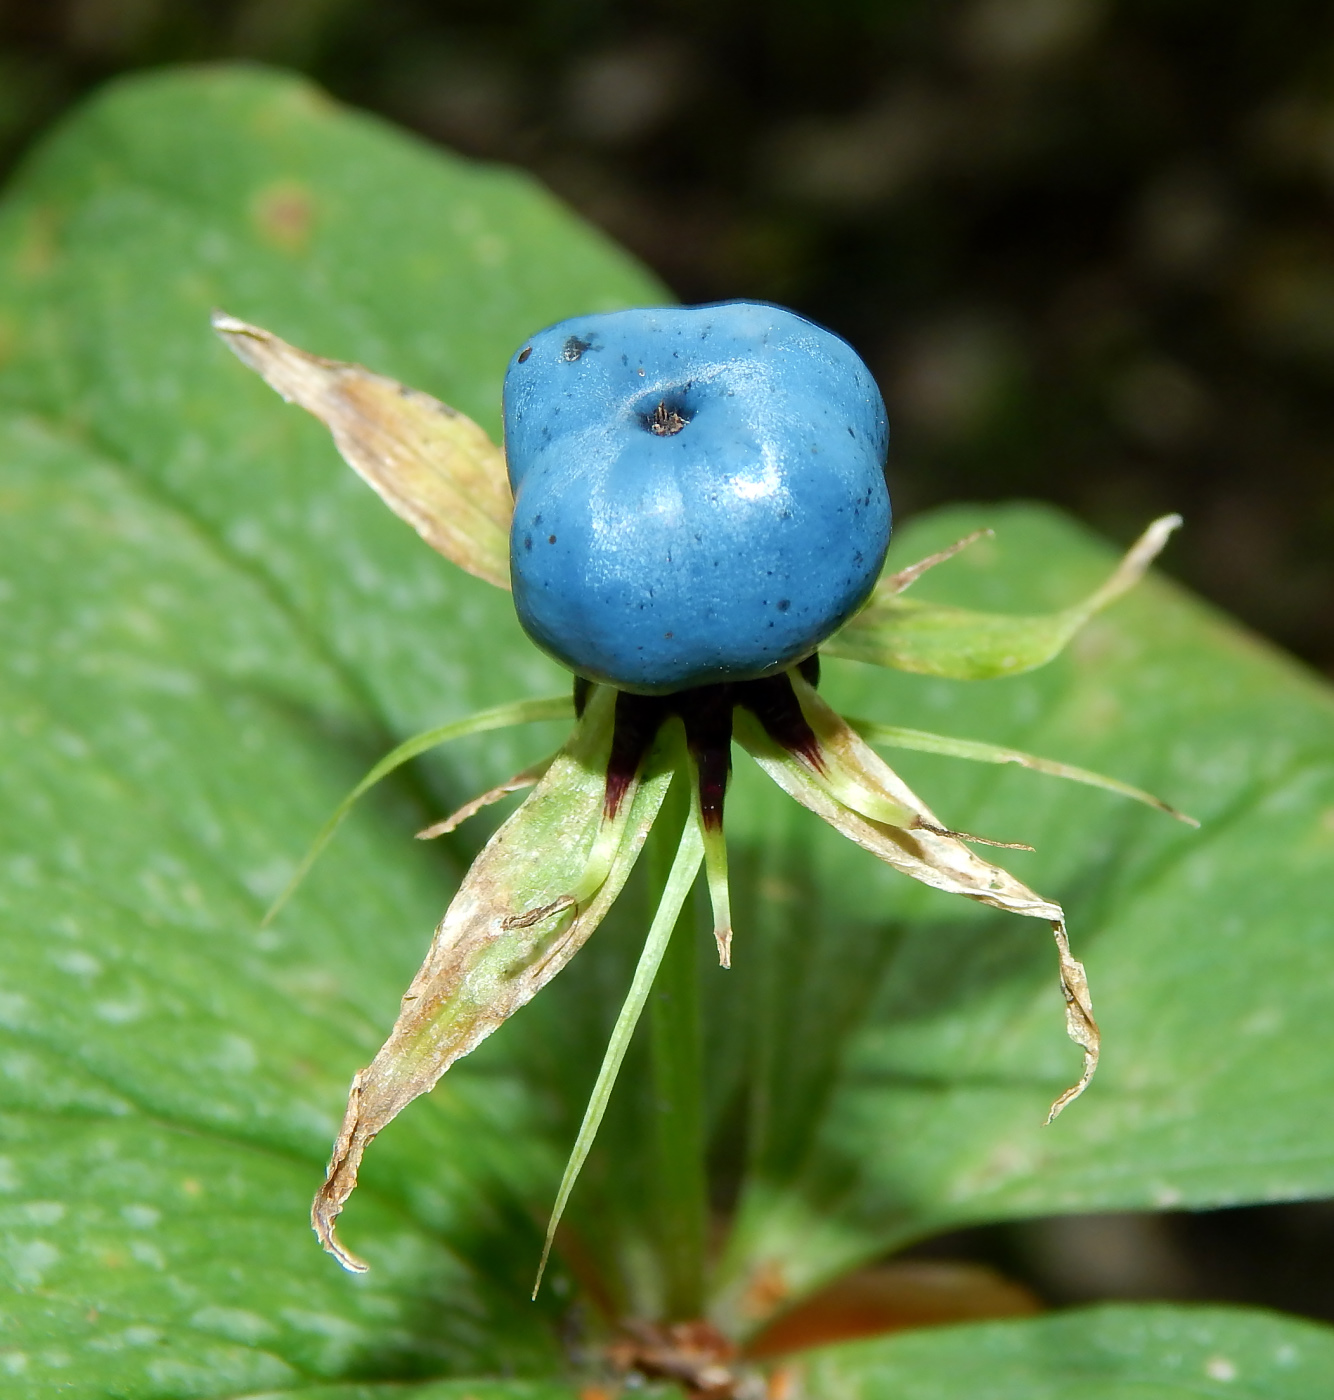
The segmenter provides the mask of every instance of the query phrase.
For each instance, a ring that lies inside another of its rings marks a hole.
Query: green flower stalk
[[[675,811],[680,833],[658,881],[661,898],[555,1203],[546,1250],[598,1127],[630,1038],[665,963],[673,930],[702,866],[708,887],[720,962],[733,956],[733,914],[728,879],[723,814],[733,741],[741,745],[782,790],[869,853],[922,884],[1048,923],[1054,935],[1069,1036],[1083,1051],[1083,1071],[1051,1107],[1048,1122],[1086,1088],[1098,1063],[1099,1037],[1084,969],[1070,952],[1062,908],[970,848],[998,844],[950,828],[883,762],[877,747],[916,749],[989,763],[1014,763],[1128,796],[1190,822],[1158,799],[1117,780],[1006,748],[841,717],[820,697],[818,652],[924,675],[968,680],[1019,674],[1052,660],[1088,620],[1136,584],[1180,521],[1173,515],[1152,523],[1100,589],[1056,614],[1013,617],[946,607],[904,596],[919,577],[973,542],[975,535],[905,570],[877,575],[884,546],[831,580],[823,621],[790,620],[802,601],[765,595],[746,665],[720,671],[708,628],[741,625],[751,613],[701,604],[699,630],[682,645],[674,623],[640,635],[600,618],[620,556],[574,615],[565,606],[560,580],[581,567],[582,520],[563,510],[558,473],[534,447],[533,466],[520,471],[476,424],[436,400],[354,365],[316,358],[259,328],[218,312],[213,325],[232,350],[281,394],[326,422],[343,457],[436,551],[498,588],[514,584],[522,621],[538,642],[577,672],[573,695],[497,707],[407,740],[379,763],[336,810],[270,913],[271,919],[307,872],[356,798],[388,773],[434,745],[495,728],[569,716],[575,725],[563,748],[418,835],[437,836],[509,792],[533,789],[483,848],[447,909],[383,1048],[357,1077],[311,1220],[323,1246],[350,1270],[366,1268],[338,1239],[334,1223],[354,1189],[364,1150],[398,1113],[546,985],[584,945],[621,891],[662,812]],[[554,328],[520,351],[511,366],[517,400],[506,408],[510,452],[528,451],[544,375],[564,363],[589,376],[611,373],[596,336]],[[652,452],[681,454],[722,402],[705,375],[665,390],[640,365],[629,423]],[[764,499],[767,478],[738,473],[739,510]],[[856,544],[860,509],[876,509],[869,489],[838,527]],[[800,565],[816,578],[834,547],[823,545]],[[618,314],[658,317],[668,332],[690,312]],[[743,541],[743,586],[764,571],[747,560]],[[531,365],[539,377],[531,393],[518,376]],[[849,417],[847,433],[859,451],[858,422]],[[837,471],[831,465],[816,482],[822,492]]]

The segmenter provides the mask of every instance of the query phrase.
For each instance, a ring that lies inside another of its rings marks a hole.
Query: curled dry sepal
[[[590,936],[625,883],[677,772],[692,784],[693,809],[560,1191],[547,1243],[595,1134],[619,1065],[682,905],[702,863],[712,897],[720,958],[728,964],[732,934],[722,813],[733,739],[795,800],[890,866],[929,886],[1047,922],[1054,932],[1069,1035],[1083,1049],[1083,1073],[1052,1105],[1048,1122],[1085,1089],[1098,1063],[1099,1037],[1083,967],[1070,953],[1062,908],[969,849],[979,838],[951,830],[907,787],[869,744],[920,749],[996,763],[1013,762],[1132,796],[1190,822],[1158,799],[1114,779],[996,746],[844,719],[817,694],[818,662],[810,647],[792,664],[767,674],[695,676],[676,689],[664,680],[673,659],[656,656],[625,686],[590,660],[570,699],[520,700],[411,738],[381,761],[334,813],[269,916],[282,906],[361,791],[438,742],[506,725],[571,715],[578,721],[562,750],[420,834],[437,835],[509,791],[534,789],[479,854],[441,921],[386,1044],[354,1081],[345,1117],[311,1220],[323,1245],[351,1270],[367,1267],[338,1242],[334,1223],[355,1186],[364,1148],[400,1111],[554,977]],[[213,326],[231,349],[280,393],[325,421],[345,459],[430,545],[465,570],[499,587],[510,587],[512,521],[516,552],[531,537],[516,514],[511,482],[524,500],[523,475],[476,423],[436,400],[361,368],[309,355],[262,329],[218,312]],[[986,614],[904,598],[919,575],[971,543],[976,536],[898,573],[876,574],[883,545],[858,596],[832,596],[826,607],[834,629],[816,638],[825,653],[933,676],[974,679],[1017,674],[1051,661],[1090,617],[1134,585],[1181,521],[1173,515],[1154,522],[1098,591],[1060,612],[1034,616]],[[704,377],[676,399],[658,392],[640,364],[646,406],[640,416],[656,452],[675,451],[693,414],[713,412]],[[523,561],[514,563],[527,630],[562,659],[561,620],[525,615]],[[555,337],[550,363],[573,363],[596,345],[557,326],[532,342]],[[862,414],[879,396],[860,383],[856,358],[843,365],[836,342],[834,370],[857,381]],[[618,644],[613,618],[607,638],[574,638],[603,656]],[[654,326],[673,336],[690,312],[663,312]],[[517,353],[510,370],[532,358],[532,346]],[[562,568],[555,554],[540,557],[544,568]]]

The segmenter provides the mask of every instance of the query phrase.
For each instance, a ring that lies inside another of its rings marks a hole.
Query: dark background
[[[646,261],[687,301],[748,297],[782,301],[847,336],[880,377],[895,428],[892,481],[899,515],[945,500],[1036,496],[1056,501],[1124,543],[1154,514],[1179,509],[1188,523],[1167,557],[1168,570],[1331,675],[1334,671],[1334,7],[1322,0],[488,0],[0,0],[0,165],[11,167],[34,136],[90,87],[119,72],[170,62],[247,56],[304,70],[336,94],[469,154],[523,165]],[[1238,1299],[1334,1319],[1334,1205],[1319,1203],[1186,1215],[1077,1218],[979,1230],[932,1245],[932,1251],[992,1260],[1055,1303],[1111,1296]]]

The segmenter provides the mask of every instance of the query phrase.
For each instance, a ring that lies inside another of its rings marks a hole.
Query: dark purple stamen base
[[[742,706],[753,714],[774,742],[821,768],[819,744],[802,711],[787,673],[760,680],[704,686],[664,696],[646,696],[622,692],[617,694],[612,745],[608,764],[604,810],[607,817],[614,817],[665,721],[679,715],[685,727],[687,744],[698,773],[700,809],[706,828],[721,830],[726,788],[731,769],[731,745],[734,707]],[[819,683],[819,657],[812,655],[796,667],[804,679],[813,686]],[[588,682],[575,678],[575,708],[581,714],[588,691]]]

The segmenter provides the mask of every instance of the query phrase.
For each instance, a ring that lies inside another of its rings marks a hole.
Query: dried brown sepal
[[[1070,954],[1062,907],[1036,893],[1008,872],[981,859],[936,817],[894,772],[798,674],[790,673],[793,689],[820,747],[820,764],[776,744],[749,712],[737,709],[736,738],[780,787],[846,836],[894,868],[928,886],[1021,915],[1044,919],[1054,928],[1067,1011],[1067,1033],[1084,1051],[1084,1068],[1079,1082],[1055,1101],[1048,1121],[1085,1089],[1097,1065],[1099,1040],[1084,969]],[[886,812],[897,810],[907,814],[902,824],[872,815],[877,797],[884,800]]]
[[[356,365],[318,357],[295,347],[270,332],[218,311],[211,322],[221,338],[245,364],[256,371],[286,400],[298,404],[325,423],[345,461],[434,549],[467,571],[499,587],[509,589],[509,527],[513,504],[502,451],[474,421],[432,397]]]
[[[360,1162],[368,1144],[409,1102],[431,1089],[452,1063],[469,1052],[552,979],[586,941],[623,887],[664,795],[669,774],[634,780],[615,819],[604,815],[604,794],[615,694],[605,687],[596,688],[575,731],[532,794],[498,830],[474,862],[435,933],[427,958],[404,996],[397,1023],[371,1065],[356,1076],[325,1181],[312,1206],[312,1224],[324,1247],[349,1269],[360,1273],[367,1267],[337,1241],[334,1223],[356,1184]]]
[[[1084,966],[1071,955],[1065,926],[1062,919],[1052,924],[1058,951],[1061,987],[1066,1003],[1066,1022],[1068,1037],[1082,1048],[1084,1055],[1083,1071],[1077,1083],[1066,1090],[1052,1104],[1046,1120],[1048,1125],[1063,1111],[1065,1107],[1084,1092],[1097,1069],[1100,1051],[1100,1032],[1093,1014],[1090,992]]]
[[[737,711],[737,738],[779,786],[850,839],[913,879],[949,893],[957,893],[1012,912],[1056,922],[1064,918],[1060,906],[1040,896],[1005,871],[979,858],[935,816],[898,776],[803,680],[793,675],[793,688],[821,747],[825,774],[773,742],[742,708]],[[869,816],[849,805],[844,794],[851,790],[884,797],[886,809],[905,814],[901,822]],[[842,779],[836,794],[826,774]]]
[[[445,818],[415,833],[415,840],[430,840],[450,833],[486,807],[502,800],[505,796],[535,786],[547,772],[554,761],[554,754],[531,765],[509,779],[481,794],[462,806]]]
[[[971,545],[984,538],[994,538],[995,531],[990,528],[982,528],[963,537],[944,549],[928,556],[892,574],[883,575],[878,581],[869,603],[890,598],[902,593],[928,571],[956,556]]]

